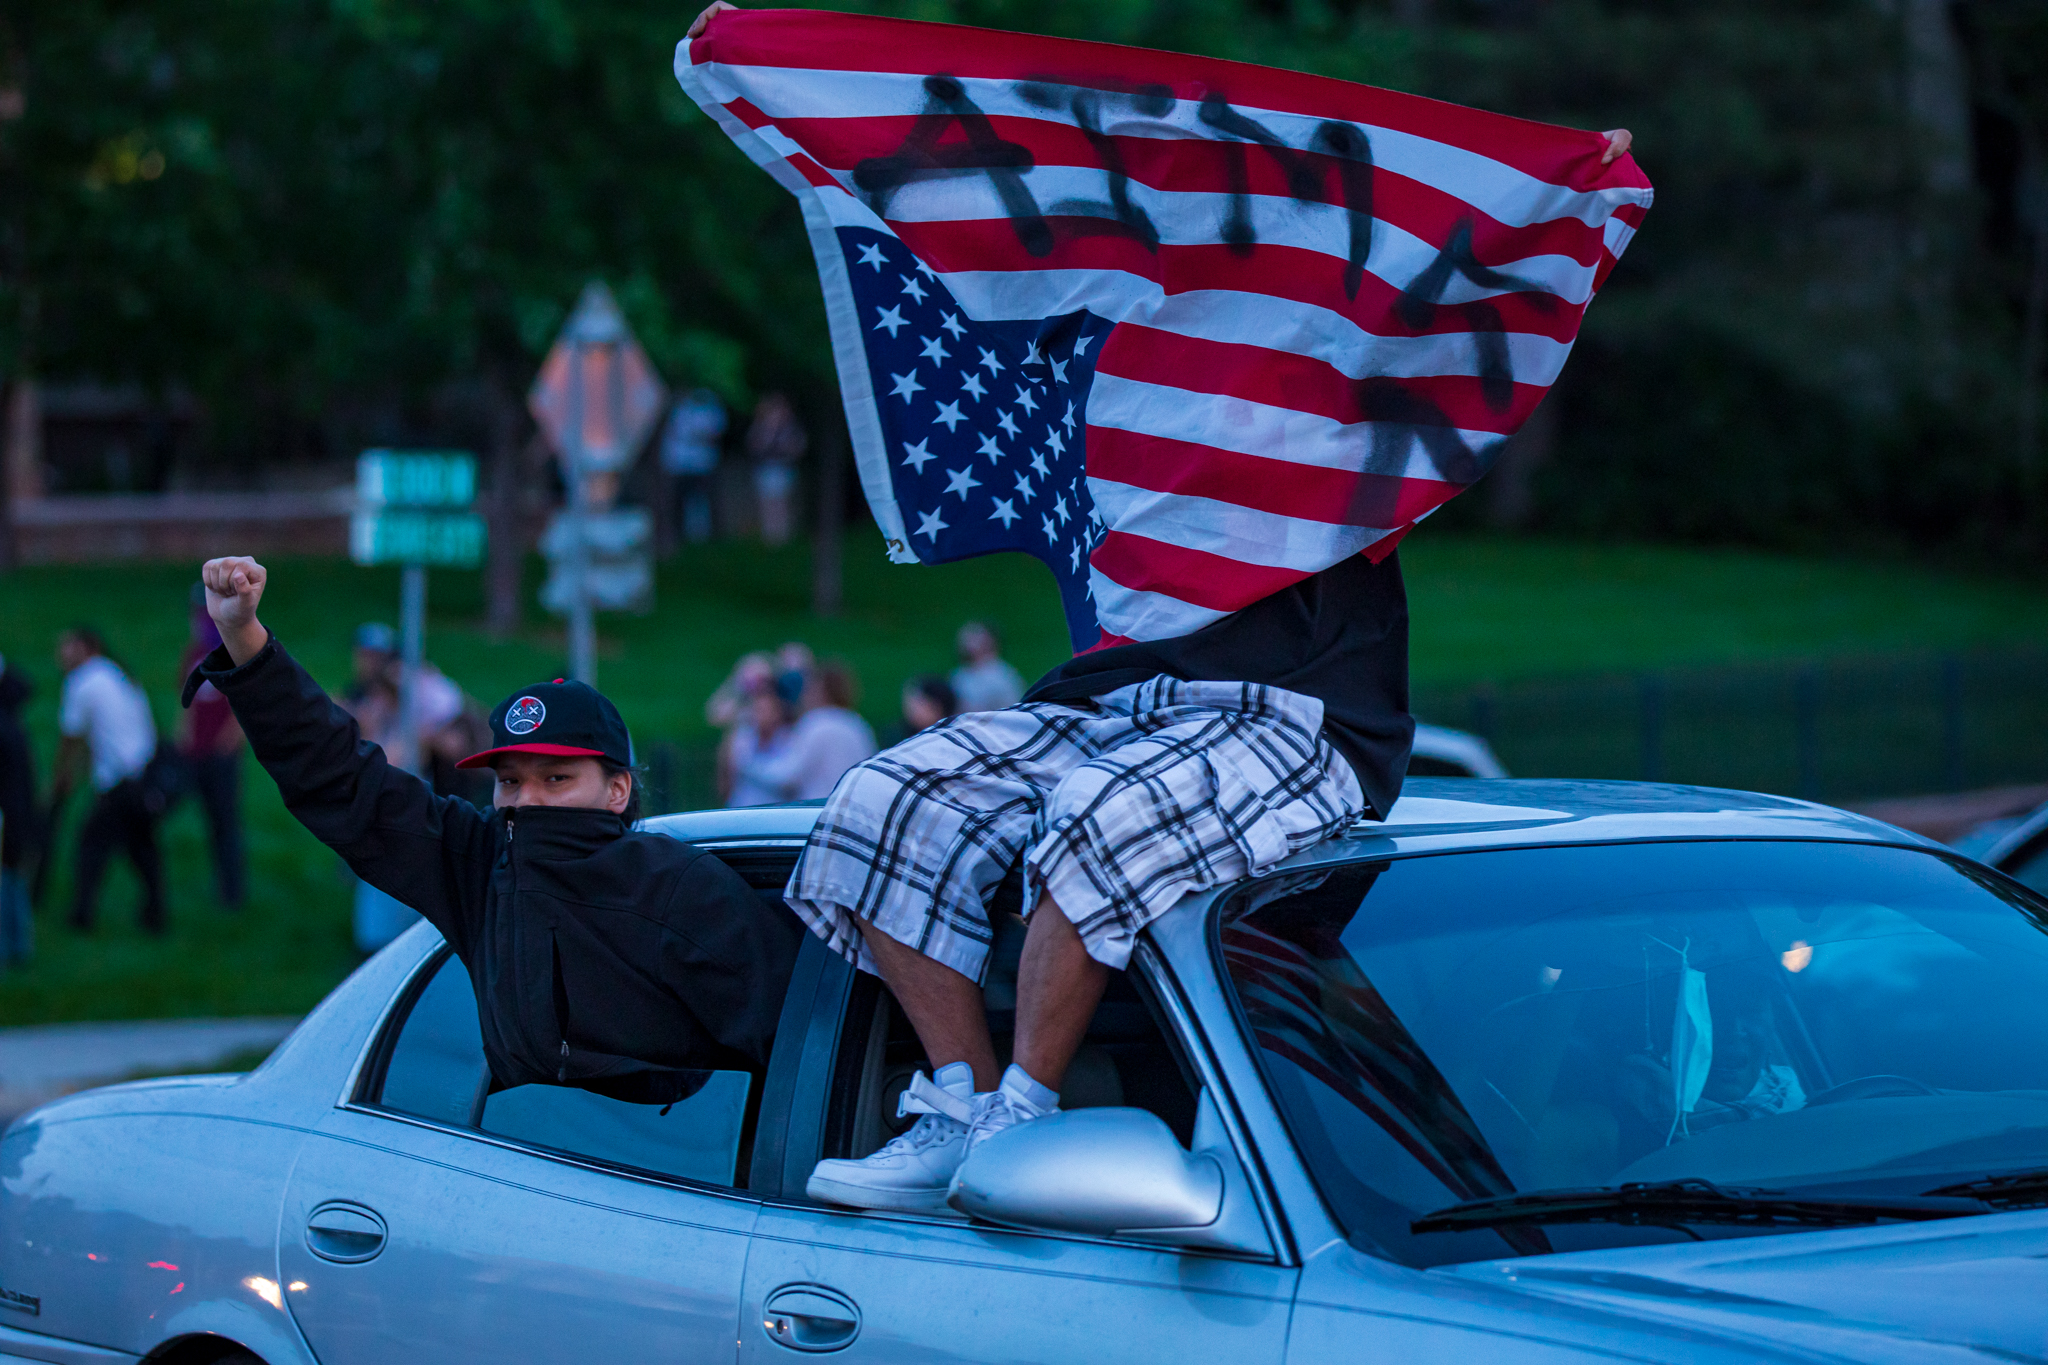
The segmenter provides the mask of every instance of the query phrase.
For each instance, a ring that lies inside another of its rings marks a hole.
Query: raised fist
[[[267,572],[255,559],[244,556],[231,556],[206,561],[201,571],[208,612],[221,633],[223,642],[237,664],[245,662],[262,648],[268,637],[257,621],[257,610],[267,579]]]

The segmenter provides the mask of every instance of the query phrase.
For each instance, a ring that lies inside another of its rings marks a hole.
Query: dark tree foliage
[[[204,403],[209,459],[263,461],[345,453],[365,439],[433,439],[465,393],[514,400],[583,281],[608,278],[670,381],[713,384],[737,402],[768,386],[789,387],[821,414],[835,394],[814,276],[793,203],[686,102],[669,70],[691,4],[541,0],[0,0],[0,371],[182,387]],[[1188,0],[899,0],[870,7],[904,15],[1204,52],[1358,79],[1580,127],[1630,126],[1659,202],[1595,309],[1549,415],[1516,452],[1525,499],[1466,499],[1446,515],[1582,532],[1791,543],[1952,546],[2033,555],[2042,547],[2044,313],[2048,313],[2048,7],[2035,0]]]

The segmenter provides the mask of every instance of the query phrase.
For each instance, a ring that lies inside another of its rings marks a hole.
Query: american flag
[[[1076,649],[1185,635],[1354,554],[1382,557],[1417,521],[1478,479],[1556,379],[1589,302],[1640,223],[1653,192],[1629,157],[1602,166],[1605,138],[1340,81],[1207,58],[886,18],[790,10],[722,13],[676,52],[680,83],[742,148],[800,199],[821,278],[844,399],[865,492],[895,561],[941,562],[1007,549],[1043,559],[1059,583]]]

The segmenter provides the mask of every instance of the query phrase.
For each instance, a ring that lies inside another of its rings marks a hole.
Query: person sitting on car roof
[[[207,606],[223,641],[186,680],[185,703],[207,681],[223,692],[290,812],[366,881],[406,903],[439,928],[468,969],[477,997],[485,1053],[497,1089],[532,1083],[569,1084],[628,1101],[665,1104],[695,1092],[707,1070],[764,1070],[802,930],[788,911],[768,905],[719,859],[677,839],[630,830],[638,798],[628,732],[613,703],[585,683],[557,680],[516,690],[491,712],[492,747],[461,761],[495,770],[494,810],[487,813],[392,765],[256,619],[268,573],[254,559],[229,556],[203,565]]]

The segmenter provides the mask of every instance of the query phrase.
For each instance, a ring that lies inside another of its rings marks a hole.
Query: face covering
[[[1675,950],[1680,956],[1680,970],[1671,1036],[1670,1069],[1673,1083],[1675,1114],[1666,1145],[1682,1135],[1690,1137],[1686,1119],[1699,1100],[1707,1080],[1713,1056],[1712,1023],[1705,974],[1689,966],[1690,939]]]

